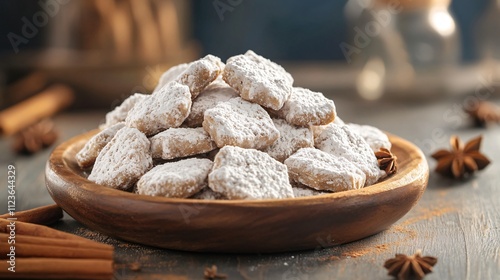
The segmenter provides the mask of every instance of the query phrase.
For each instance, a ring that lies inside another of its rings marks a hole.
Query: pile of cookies
[[[276,199],[315,195],[362,188],[375,183],[387,175],[379,167],[374,152],[382,148],[391,149],[391,144],[387,136],[377,128],[344,123],[337,117],[334,102],[321,93],[293,86],[294,79],[283,67],[249,50],[244,54],[230,57],[224,65],[218,57],[208,55],[196,61],[172,67],[163,74],[156,89],[151,95],[139,94],[132,95],[107,115],[100,131],[88,141],[77,155],[76,159],[81,168],[90,169],[89,180],[108,187],[131,191],[144,195],[200,199]]]

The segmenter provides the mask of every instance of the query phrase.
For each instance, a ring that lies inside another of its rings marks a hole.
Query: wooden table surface
[[[438,257],[434,272],[425,279],[500,279],[500,126],[493,125],[486,129],[473,128],[469,119],[459,109],[472,101],[463,97],[439,102],[415,104],[383,101],[375,103],[365,102],[344,96],[335,98],[338,113],[345,121],[374,125],[407,139],[420,146],[426,155],[439,148],[448,146],[449,135],[456,134],[466,140],[480,134],[484,135],[482,150],[489,156],[493,163],[478,175],[466,181],[454,181],[443,178],[431,171],[429,186],[418,204],[404,217],[387,231],[356,242],[330,248],[324,248],[328,243],[327,237],[319,241],[317,250],[275,254],[249,255],[206,254],[164,250],[142,246],[116,240],[93,231],[83,226],[67,215],[55,228],[114,245],[116,249],[115,261],[117,265],[116,279],[203,279],[203,268],[216,264],[221,273],[227,274],[229,279],[390,279],[383,267],[384,261],[398,253],[411,254],[420,248],[426,254]],[[44,185],[44,167],[50,151],[46,150],[33,156],[16,156],[10,151],[8,139],[3,138],[0,142],[1,163],[0,170],[0,212],[6,212],[7,180],[7,164],[15,164],[17,173],[17,202],[16,207],[18,211],[53,203]],[[56,123],[62,134],[60,141],[94,128],[103,120],[104,112],[87,112],[83,113],[66,113],[56,117]],[[142,268],[140,272],[131,271],[126,265],[137,261]],[[431,169],[435,166],[434,160],[428,158]]]

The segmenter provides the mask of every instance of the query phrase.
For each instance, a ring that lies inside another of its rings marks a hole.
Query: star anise
[[[480,101],[473,107],[464,111],[471,116],[474,121],[476,126],[484,127],[488,123],[500,123],[500,107],[490,102],[484,101]]]
[[[213,267],[206,267],[204,271],[204,279],[210,280],[217,279],[226,279],[227,277],[227,275],[223,274],[219,274],[217,271],[217,266],[213,265],[211,266]]]
[[[395,277],[400,280],[413,279],[423,279],[425,275],[432,272],[432,268],[437,262],[437,258],[429,256],[422,257],[419,249],[413,256],[409,256],[402,254],[396,254],[394,258],[389,259],[384,263],[384,267],[388,270],[388,274]]]
[[[380,148],[380,150],[379,151],[375,153],[378,163],[380,169],[385,171],[387,175],[390,175],[396,173],[398,168],[397,163],[397,157],[393,154],[388,149],[384,148]]]
[[[58,136],[54,123],[47,119],[45,119],[37,123],[26,128],[18,133],[14,136],[13,149],[18,153],[32,154],[38,152],[38,151],[51,145],[57,140]]]
[[[475,172],[484,168],[489,165],[490,161],[488,158],[479,151],[482,139],[482,135],[471,140],[464,145],[462,141],[456,136],[451,136],[450,142],[452,149],[451,151],[442,149],[432,154],[432,157],[438,161],[435,171],[439,174],[457,179],[461,179]]]

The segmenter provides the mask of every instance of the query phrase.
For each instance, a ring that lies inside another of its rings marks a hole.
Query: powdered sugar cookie
[[[207,184],[207,177],[213,165],[212,160],[192,158],[163,164],[155,167],[141,177],[137,184],[136,193],[144,195],[169,197],[174,198],[187,198],[201,191]]]
[[[197,128],[170,128],[150,138],[151,144],[151,152],[153,158],[171,159],[206,153],[217,148],[217,147],[208,134],[202,127]]]
[[[112,139],[102,150],[97,157],[93,168],[88,178],[90,181],[113,188],[125,190],[129,189],[142,175],[152,167],[152,159],[150,153],[150,142],[143,133],[134,128],[124,127],[118,131]]]
[[[379,169],[376,157],[374,153],[366,141],[356,132],[346,125],[342,126],[331,124],[330,123],[322,132],[319,136],[314,139],[315,147],[321,150],[336,156],[345,158],[354,164],[366,174],[366,184],[369,185],[373,184],[378,181],[383,172]]]
[[[204,56],[205,57],[191,63],[189,65],[180,75],[176,80],[180,83],[188,86],[190,90],[193,99],[199,95],[201,91],[217,78],[222,71],[224,67],[224,65],[218,57],[211,55]]]
[[[293,192],[289,181],[287,169],[285,165],[273,159],[267,154],[257,150],[252,149],[248,149],[232,146],[226,146],[221,148],[215,159],[213,169],[209,176],[209,187],[216,192],[220,193],[230,199],[273,199],[293,197]]]
[[[201,92],[199,96],[195,99],[193,101],[190,114],[184,122],[183,125],[190,127],[201,127],[203,122],[204,117],[204,113],[207,109],[212,108],[218,103],[227,101],[230,99],[238,96],[237,92],[223,81],[216,80]]]
[[[351,123],[347,125],[353,130],[361,135],[370,146],[374,152],[376,152],[383,148],[390,150],[392,145],[388,138],[388,136],[378,128],[368,125],[361,125]]]
[[[266,66],[271,68],[282,74],[287,80],[290,84],[293,84],[294,80],[293,78],[283,67],[276,63],[272,61],[257,54],[251,50],[248,50],[244,55],[248,57],[254,61],[258,63],[266,65]]]
[[[281,108],[290,95],[292,90],[292,83],[286,75],[266,63],[256,62],[254,58],[246,55],[240,55],[229,58],[223,73],[223,79],[232,87],[238,91],[243,99],[254,102],[266,107],[277,110]]]
[[[339,125],[341,126],[346,124],[344,122],[340,117],[336,116],[333,122],[326,125],[317,125],[310,126],[311,129],[313,133],[314,138],[318,137],[323,131],[325,129],[330,125]]]
[[[290,177],[293,181],[298,182],[316,190],[324,190],[336,192],[348,190],[359,189],[364,186],[366,177],[362,170],[344,157],[340,157],[312,148],[303,148],[285,160],[285,164],[288,168]]]
[[[306,127],[312,125],[325,125],[335,120],[336,110],[334,102],[326,97],[321,93],[298,87],[294,87],[290,98],[286,101],[281,109],[271,113],[285,119],[292,124]]]
[[[325,129],[329,126],[332,125],[339,125],[341,126],[346,124],[344,122],[340,117],[336,116],[333,122],[330,123],[326,125],[322,125],[314,126],[316,125],[310,126],[310,127],[313,133],[314,138],[318,137],[323,131]]]
[[[218,104],[213,108],[206,110],[204,115],[203,128],[209,133],[211,137],[216,143],[219,148],[227,145],[240,146],[238,147],[261,149],[266,148],[277,140],[279,136],[279,132],[266,111],[261,106],[249,102],[238,97]]]
[[[182,64],[177,65],[170,68],[163,73],[160,78],[158,83],[153,92],[153,93],[158,91],[164,86],[170,82],[175,80],[188,68],[190,64],[186,63],[182,63]]]
[[[161,90],[138,103],[131,109],[126,119],[126,124],[127,126],[136,128],[147,135],[152,135],[172,127],[179,127],[187,117],[189,114],[192,102],[191,99],[191,95],[188,87],[174,81],[161,88]]]
[[[190,197],[190,198],[194,199],[209,200],[226,200],[228,199],[221,194],[216,192],[215,192],[211,189],[208,187],[206,187],[201,190],[201,191]]]
[[[311,126],[310,127],[313,134],[313,138],[316,139],[328,126],[334,124],[332,123],[331,123],[327,125]]]
[[[124,122],[120,122],[109,127],[101,131],[88,140],[84,147],[76,154],[76,161],[80,167],[85,168],[89,167],[93,165],[97,157],[101,151],[106,145],[114,136],[117,132],[119,130],[125,126]]]
[[[127,116],[129,111],[135,106],[135,104],[140,102],[149,96],[145,94],[135,93],[126,99],[118,106],[112,111],[106,114],[106,122],[100,126],[101,130],[109,127],[120,122],[124,122]]]
[[[279,161],[282,162],[291,155],[301,148],[310,147],[314,147],[312,131],[308,128],[300,127],[288,124],[285,120],[279,119],[273,119],[273,123],[278,130],[280,134],[280,136],[272,145],[262,150],[270,155],[270,156]]]

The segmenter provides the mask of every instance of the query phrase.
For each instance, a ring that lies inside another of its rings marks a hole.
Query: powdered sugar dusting
[[[291,179],[295,181],[317,190],[326,190],[335,192],[362,188],[364,186],[366,177],[362,170],[344,157],[340,157],[312,148],[303,148],[285,160],[285,164],[288,168]]]
[[[179,127],[189,114],[192,102],[191,101],[191,95],[188,87],[174,81],[167,84],[158,92],[153,95],[149,96],[134,106],[130,111],[126,119],[127,126],[136,128],[147,135],[152,135],[171,127]]]
[[[274,143],[279,136],[279,132],[266,111],[258,105],[249,102],[237,97],[225,102],[219,103],[213,108],[206,110],[203,124],[203,128],[209,133],[211,137],[216,143],[218,147],[222,147],[226,145],[232,145],[247,148],[263,149]]]
[[[155,167],[145,174],[138,182],[136,192],[145,195],[184,198],[191,196],[203,189],[207,184],[207,177],[213,165],[212,161],[205,159],[192,158],[163,164]]]
[[[211,55],[204,56],[205,57],[191,63],[188,66],[183,72],[177,79],[177,81],[189,87],[192,97],[192,99],[196,98],[204,88],[217,78],[222,71],[224,67],[224,65],[218,57]]]
[[[88,140],[84,147],[76,154],[76,160],[79,166],[83,168],[93,165],[97,157],[101,151],[111,140],[118,131],[125,126],[125,122],[120,122],[109,127],[101,131]]]
[[[162,87],[170,82],[175,80],[189,67],[190,63],[183,63],[178,65],[177,65],[170,68],[162,74],[156,87],[153,92],[154,93],[160,90]]]
[[[241,97],[247,100],[254,102],[263,106],[277,110],[281,108],[290,95],[292,90],[292,82],[281,72],[266,63],[255,62],[255,59],[245,55],[239,55],[229,58],[223,73],[223,78],[228,84],[239,92]]]
[[[376,152],[383,148],[390,150],[392,145],[388,138],[386,134],[379,129],[375,127],[367,125],[362,125],[351,123],[347,125],[354,131],[361,135],[370,146],[374,152]]]
[[[388,149],[392,147],[387,136],[375,127],[344,123],[336,114],[335,103],[321,93],[298,87],[293,87],[293,77],[282,67],[250,50],[243,54],[230,57],[225,66],[217,56],[208,55],[196,61],[172,67],[163,73],[152,95],[134,94],[106,115],[106,123],[100,126],[105,129],[91,138],[76,156],[77,163],[83,168],[94,166],[88,180],[114,188],[128,190],[139,180],[136,190],[140,194],[200,199],[267,199],[318,195],[328,192],[358,189],[376,182],[386,174],[379,169],[374,152],[383,147]]]
[[[314,138],[318,137],[321,133],[326,128],[331,124],[341,125],[345,125],[344,121],[338,116],[336,116],[334,120],[330,124],[322,125],[312,125],[310,126],[313,133]]]
[[[253,51],[252,50],[248,50],[244,55],[256,62],[262,64],[275,70],[276,71],[281,73],[287,80],[290,84],[293,84],[294,80],[293,78],[283,67],[276,63],[272,62],[272,61],[257,54]]]
[[[123,101],[121,105],[117,106],[113,111],[107,113],[105,118],[106,122],[100,126],[101,130],[109,127],[120,122],[124,122],[127,116],[129,111],[134,107],[136,103],[139,103],[150,95],[135,93]]]
[[[273,119],[273,122],[280,134],[280,136],[272,145],[265,149],[263,151],[269,154],[270,156],[279,161],[282,162],[291,155],[301,148],[310,147],[314,147],[312,131],[308,128],[300,127],[288,124],[285,120],[279,119]]]
[[[289,123],[300,126],[321,125],[325,125],[333,121],[336,115],[336,108],[334,102],[326,97],[321,93],[298,87],[294,87],[291,96],[285,103],[282,108],[274,113],[278,116],[286,119]]]
[[[330,124],[314,139],[316,148],[336,156],[344,158],[358,166],[366,175],[366,184],[369,185],[374,184],[380,177],[381,173],[374,153],[368,144],[359,134],[354,131],[347,125],[341,126],[334,124]]]
[[[125,127],[118,131],[109,143],[102,149],[97,158],[91,173],[88,178],[91,181],[113,188],[125,190],[129,189],[144,173],[152,167],[152,159],[150,153],[150,143],[146,136],[136,129]]]
[[[323,131],[325,129],[330,125],[328,123],[327,125],[323,125],[311,126],[310,127],[313,133],[314,138],[318,137]],[[345,125],[344,121],[339,117],[337,115],[334,120],[331,124],[332,124],[341,125],[339,126]]]
[[[320,125],[318,126],[310,126],[311,130],[313,134],[314,139],[315,139],[330,125]]]
[[[216,192],[221,193],[230,199],[274,199],[293,197],[293,192],[288,178],[287,167],[283,164],[275,160],[265,153],[252,149],[245,149],[233,146],[224,146],[219,152],[215,158],[213,170],[209,175],[209,187]]]
[[[237,92],[223,81],[218,79],[217,79],[204,90],[200,94],[193,102],[190,115],[188,116],[183,125],[190,127],[198,127],[202,126],[203,121],[204,117],[204,113],[207,109],[212,108],[219,103],[227,101],[230,99],[238,96]]]
[[[217,147],[208,134],[202,127],[198,128],[171,128],[150,138],[151,144],[151,150],[153,158],[171,159],[206,153],[217,148]]]

